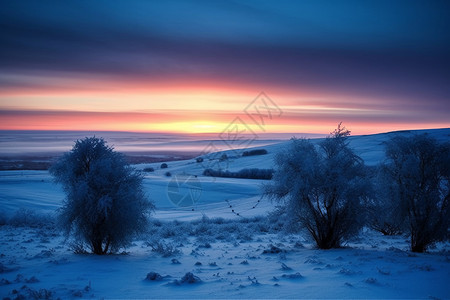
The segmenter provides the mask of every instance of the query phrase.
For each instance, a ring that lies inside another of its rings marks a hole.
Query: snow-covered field
[[[148,195],[156,205],[153,226],[161,226],[138,241],[123,254],[104,256],[74,254],[68,243],[52,226],[22,227],[17,224],[0,226],[0,296],[13,299],[21,295],[32,298],[68,298],[72,297],[99,298],[450,298],[450,248],[448,243],[439,244],[427,254],[413,254],[408,251],[407,237],[386,237],[367,229],[342,249],[318,250],[300,234],[288,234],[274,230],[273,218],[266,221],[266,214],[275,208],[275,204],[261,198],[262,180],[205,177],[201,175],[206,167],[215,168],[218,164],[232,171],[248,168],[273,168],[273,157],[286,142],[259,147],[269,151],[266,155],[241,157],[241,151],[225,150],[228,160],[222,162],[218,159],[223,153],[206,155],[200,164],[195,159],[167,162],[168,169],[160,169],[160,163],[136,165],[137,169],[153,167],[155,172],[145,172],[144,184]],[[64,198],[61,188],[53,183],[47,171],[24,171],[0,171],[0,210],[2,218],[8,218],[19,212],[30,210],[37,214],[54,214]],[[383,142],[394,133],[351,137],[350,144],[368,165],[374,165],[383,159]],[[450,129],[427,130],[435,138],[446,141],[450,140]],[[153,250],[158,241],[173,248],[174,253],[167,257]],[[221,234],[216,232],[219,221],[199,221],[203,216],[226,219]],[[189,272],[202,281],[189,284],[181,279]],[[157,272],[161,277],[153,275],[157,280],[145,280],[149,272]],[[181,224],[182,230],[169,228],[174,224]],[[411,131],[397,134],[410,135]]]
[[[450,298],[449,281],[450,260],[448,251],[415,255],[405,251],[407,244],[404,237],[382,237],[372,232],[365,232],[359,240],[349,244],[347,248],[331,250],[315,250],[300,237],[263,234],[253,236],[251,240],[230,242],[217,241],[205,245],[192,238],[180,243],[180,254],[166,257],[152,251],[145,241],[138,241],[124,254],[101,256],[73,254],[60,236],[44,229],[1,227],[1,271],[0,295],[15,298],[17,292],[26,296],[46,289],[55,297],[68,298],[72,297],[99,298],[390,298]],[[187,272],[194,273],[202,282],[189,284],[180,282]],[[163,276],[158,280],[145,280],[149,272],[155,272]],[[263,253],[273,245],[277,246],[273,250],[280,253]]]

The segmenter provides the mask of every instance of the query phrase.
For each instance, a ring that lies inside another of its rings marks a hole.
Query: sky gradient
[[[186,133],[221,132],[237,117],[255,131],[328,133],[341,121],[355,134],[360,134],[409,129],[450,127],[450,4],[446,1],[168,1],[73,1],[1,1],[0,9],[0,129],[47,130],[98,130],[180,132]],[[279,114],[267,115],[264,126],[259,126],[244,111],[263,90],[279,110]]]

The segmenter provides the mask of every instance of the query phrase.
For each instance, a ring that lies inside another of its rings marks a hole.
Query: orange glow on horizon
[[[262,133],[330,133],[340,121],[355,134],[367,134],[398,130],[440,128],[449,127],[450,123],[439,120],[431,122],[420,121],[413,112],[393,110],[391,99],[384,99],[382,103],[376,99],[367,98],[363,99],[349,95],[337,95],[325,90],[320,93],[304,90],[284,89],[280,87],[269,87],[268,95],[279,107],[283,113],[279,118],[267,118],[264,128],[258,126],[244,113],[244,109],[252,102],[259,93],[258,87],[237,83],[220,81],[212,79],[203,81],[193,80],[162,80],[158,82],[134,81],[118,81],[103,79],[68,79],[49,76],[41,80],[51,82],[54,87],[4,88],[0,89],[0,130],[74,130],[155,132],[178,133],[219,133],[225,130],[236,117],[240,117],[250,129],[257,134]]]
[[[233,131],[228,125],[235,119],[231,113],[224,114],[212,113],[210,118],[196,119],[196,114],[189,115],[162,113],[158,114],[142,113],[119,113],[45,112],[36,116],[30,115],[3,114],[0,130],[70,130],[93,131],[121,131],[175,133],[197,134],[202,133],[213,133],[218,134],[226,130]],[[238,115],[248,127],[236,127],[237,130],[249,129],[256,135],[264,133],[330,133],[341,120],[345,126],[352,131],[352,134],[369,134],[399,130],[443,128],[448,127],[446,123],[418,123],[410,124],[403,122],[376,123],[360,120],[347,120],[339,118],[316,117],[295,119],[291,118],[276,120],[272,123],[268,122],[263,129],[252,123],[251,119],[242,114]]]

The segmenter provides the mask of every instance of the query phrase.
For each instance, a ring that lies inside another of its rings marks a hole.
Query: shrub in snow
[[[172,244],[170,243],[165,243],[162,241],[156,241],[152,243],[148,243],[149,245],[152,249],[152,251],[162,255],[164,257],[170,257],[176,255],[181,254],[181,251]]]
[[[201,157],[197,157],[199,158],[196,158],[196,162],[199,163],[203,162],[205,160]]]
[[[171,177],[172,176],[170,172],[166,172],[165,175],[167,177]]]
[[[269,245],[269,249],[266,249],[261,253],[266,254],[276,254],[286,252],[286,250],[280,248],[273,245]]]
[[[167,163],[162,163],[160,167],[162,169],[168,168],[168,167]]]
[[[146,280],[153,281],[159,281],[163,280],[163,278],[159,273],[153,272],[151,272],[147,274],[146,279]]]
[[[143,171],[146,172],[154,172],[154,168],[152,167],[146,167],[148,168],[144,168]]]
[[[200,283],[203,281],[198,277],[193,274],[194,273],[188,272],[179,280],[175,280],[174,282],[176,285],[187,284],[191,284]]]
[[[168,238],[177,236],[177,234],[176,227],[166,226],[162,228],[161,227],[160,233],[162,238]]]
[[[193,274],[194,273],[188,272],[181,278],[180,283],[189,283],[187,284],[199,283],[203,281],[198,277]]]
[[[51,290],[43,289],[35,290],[25,285],[23,285],[20,289],[16,290],[15,288],[12,292],[13,296],[14,294],[14,299],[53,299],[53,293]]]
[[[59,223],[68,235],[73,233],[78,241],[87,245],[94,254],[104,254],[117,251],[119,248],[128,246],[135,235],[145,232],[148,222],[148,215],[154,205],[146,199],[144,192],[141,175],[126,164],[123,154],[114,151],[102,138],[91,137],[76,141],[72,150],[64,155],[51,167],[50,172],[54,177],[56,182],[61,183],[66,194],[66,198],[60,211],[59,218]]]
[[[276,156],[276,164],[278,168],[274,175],[273,184],[265,186],[265,194],[271,198],[278,200],[287,205],[291,218],[310,234],[319,248],[326,249],[339,247],[342,241],[351,237],[358,233],[363,224],[364,216],[362,205],[367,198],[370,183],[366,178],[366,173],[363,161],[348,147],[347,138],[350,132],[339,124],[338,128],[327,138],[316,146],[306,139],[293,139],[289,147]]]
[[[280,224],[285,217],[277,217],[273,216],[273,220],[262,216],[247,218],[234,219],[210,218],[203,216],[203,218],[195,219],[191,221],[182,222],[178,221],[172,221],[170,222],[152,219],[151,224],[148,230],[148,235],[152,237],[151,242],[147,243],[149,247],[155,243],[154,241],[158,241],[165,238],[170,238],[177,242],[188,242],[188,237],[194,237],[196,243],[202,247],[206,247],[219,240],[226,241],[232,243],[237,239],[248,240],[252,240],[253,235],[263,232],[272,233],[278,233],[282,227]]]
[[[450,144],[439,144],[435,139],[424,135],[417,135],[412,137],[395,137],[386,143],[386,163],[382,166],[384,174],[388,179],[384,189],[389,190],[397,204],[402,210],[402,215],[406,216],[408,230],[411,236],[411,251],[416,252],[423,252],[433,243],[449,238],[448,230],[450,223]]]
[[[26,278],[21,274],[17,274],[16,279],[15,278],[14,283],[36,283],[41,282],[34,276],[32,276],[32,277],[28,279]]]
[[[73,290],[72,295],[72,296],[81,298],[83,297],[85,293],[87,293],[91,291],[91,283],[90,280],[88,285],[83,288],[85,289],[79,290]],[[93,296],[92,294],[91,297]]]
[[[251,280],[251,284],[254,285],[258,285],[260,284],[256,278],[255,275],[252,279],[249,275],[247,278],[250,282]]]

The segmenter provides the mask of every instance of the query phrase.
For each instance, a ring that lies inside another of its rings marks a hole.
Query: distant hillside
[[[249,169],[254,168],[267,169],[274,168],[274,155],[284,148],[289,142],[289,140],[264,146],[260,145],[243,149],[229,150],[205,154],[198,157],[204,160],[198,163],[195,158],[186,160],[169,163],[172,174],[183,173],[201,176],[206,168],[215,169],[220,168],[235,172],[245,168]],[[391,132],[371,135],[349,136],[350,147],[364,160],[367,165],[376,165],[384,159],[384,147],[383,143],[392,137],[400,135],[403,136],[408,136],[425,133],[440,141],[450,141],[450,127],[443,129],[413,130]],[[258,150],[263,149],[267,151],[267,154],[261,155],[243,156],[244,151]],[[317,142],[323,140],[323,138],[315,138],[310,141]],[[151,164],[152,167],[159,168],[157,164]]]

